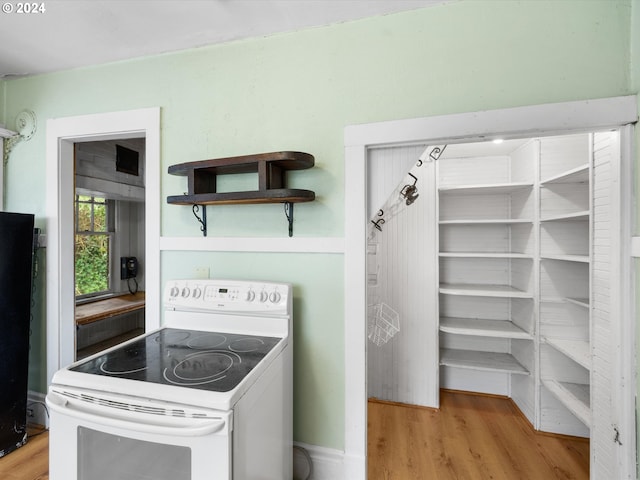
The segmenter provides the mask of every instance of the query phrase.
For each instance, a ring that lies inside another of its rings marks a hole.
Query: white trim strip
[[[635,236],[631,238],[631,256],[634,257],[640,257],[640,236]]]
[[[312,238],[306,237],[279,238],[273,237],[265,238],[257,237],[160,237],[160,251],[206,251],[239,252],[282,253],[344,253],[344,237],[316,237]]]
[[[369,147],[420,142],[427,138],[432,145],[445,138],[449,144],[458,139],[468,142],[487,140],[496,135],[506,138],[516,138],[524,136],[537,136],[544,133],[560,131],[564,134],[574,131],[595,130],[623,125],[636,122],[638,118],[636,95],[581,101],[546,104],[495,110],[437,116],[414,119],[398,120],[345,127],[345,146],[365,146]]]

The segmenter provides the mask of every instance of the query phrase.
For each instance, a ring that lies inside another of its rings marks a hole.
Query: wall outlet
[[[210,272],[209,267],[198,267],[194,269],[194,278],[197,279],[208,279],[209,277]]]

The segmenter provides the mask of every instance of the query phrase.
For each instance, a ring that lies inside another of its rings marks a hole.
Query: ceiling
[[[246,38],[286,32],[441,4],[452,0],[109,0],[46,0],[36,3],[44,6],[44,12],[19,14],[15,11],[20,3],[14,0],[4,0],[0,17],[0,77],[5,79],[45,73],[186,49]],[[15,10],[7,14],[6,9]]]

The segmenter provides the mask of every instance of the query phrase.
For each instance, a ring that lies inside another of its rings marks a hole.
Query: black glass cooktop
[[[218,392],[227,392],[236,387],[241,381],[281,339],[273,337],[269,337],[165,328],[71,368],[72,371],[164,384],[180,386]]]

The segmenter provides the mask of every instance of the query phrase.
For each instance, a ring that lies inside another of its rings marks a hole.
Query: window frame
[[[117,239],[115,224],[117,202],[109,199],[103,195],[92,193],[81,193],[76,191],[74,198],[74,250],[76,243],[76,239],[78,235],[94,236],[108,236],[108,271],[107,276],[108,288],[104,290],[77,295],[75,295],[76,304],[86,303],[115,295],[117,289],[115,284],[116,282],[114,277],[115,267],[114,261],[115,243]],[[79,230],[79,212],[80,204],[87,204],[91,205],[91,224],[89,230]],[[104,205],[106,209],[105,215],[106,219],[105,231],[95,231],[94,213],[96,205]],[[89,197],[90,201],[80,200],[80,197]],[[95,199],[104,199],[104,202],[96,202]],[[75,252],[74,254],[74,271],[75,269]],[[74,290],[76,283],[74,279]]]

